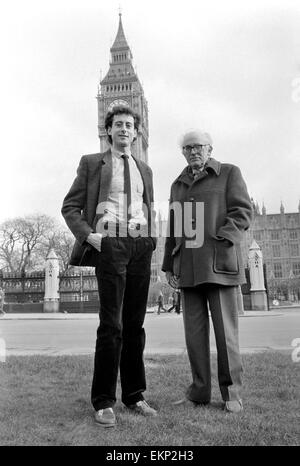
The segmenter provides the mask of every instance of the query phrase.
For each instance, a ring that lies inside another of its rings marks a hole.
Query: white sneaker
[[[224,406],[225,411],[232,413],[238,413],[242,411],[243,409],[243,407],[242,400],[234,400],[230,401],[226,401],[225,404],[225,408]]]
[[[103,427],[114,427],[116,423],[116,418],[112,408],[110,406],[109,408],[101,409],[95,412],[95,420],[97,424],[102,426]]]
[[[145,416],[157,416],[158,413],[157,412],[155,409],[151,408],[145,400],[142,400],[132,405],[129,405],[126,407],[138,414],[141,414]]]

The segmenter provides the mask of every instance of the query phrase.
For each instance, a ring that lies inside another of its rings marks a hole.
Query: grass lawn
[[[148,386],[145,398],[160,412],[157,418],[144,418],[127,411],[119,400],[116,405],[117,427],[110,429],[104,429],[96,425],[93,420],[93,410],[90,404],[90,389],[93,365],[93,356],[63,356],[59,357],[37,356],[9,357],[5,363],[0,363],[0,445],[54,445],[159,446],[234,445],[299,445],[299,363],[292,362],[291,355],[277,352],[266,352],[252,355],[243,355],[244,373],[243,381],[244,385],[243,392],[244,410],[240,415],[226,414],[222,409],[221,399],[216,379],[216,355],[212,356],[213,391],[212,404],[204,407],[186,406],[173,407],[171,402],[182,398],[183,393],[190,380],[189,362],[186,355],[150,356],[145,358]]]

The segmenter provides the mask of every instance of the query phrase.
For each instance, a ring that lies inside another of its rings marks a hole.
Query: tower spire
[[[119,7],[119,22],[118,31],[114,42],[111,48],[111,52],[114,49],[125,48],[123,47],[128,48],[128,44],[125,36],[122,21],[122,16],[121,7]]]

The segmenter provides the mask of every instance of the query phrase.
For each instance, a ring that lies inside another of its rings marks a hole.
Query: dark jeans
[[[143,392],[146,388],[145,371],[143,359],[143,354],[145,343],[145,332],[143,326],[146,310],[151,268],[151,260],[153,249],[153,243],[151,238],[111,237],[107,236],[102,239],[102,247],[99,256],[99,264],[96,268],[96,273],[100,299],[100,323],[97,333],[91,400],[95,410],[102,409],[113,406],[116,400],[116,391],[118,372],[120,367],[120,374],[123,404],[129,405],[143,399]]]

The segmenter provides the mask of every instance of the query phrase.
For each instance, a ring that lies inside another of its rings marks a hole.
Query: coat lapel
[[[100,207],[108,198],[112,177],[112,160],[111,151],[110,149],[104,153],[100,155],[99,165],[99,169],[97,172],[97,186],[98,188],[96,192],[98,192],[96,210],[95,208],[96,214],[93,223],[93,229],[95,230],[97,222],[103,215],[103,208]]]
[[[132,155],[132,156],[135,161],[141,175],[143,182],[144,187],[143,196],[143,201],[148,207],[149,209],[150,205],[150,196],[149,198],[150,188],[149,190],[150,182],[148,172],[146,169],[146,167],[142,164],[140,162],[136,157]]]
[[[182,182],[189,186],[191,186],[194,180],[193,179],[189,174],[188,171],[188,167],[185,167],[181,174],[178,176],[174,183],[179,182],[177,181]]]
[[[101,171],[100,189],[99,191],[98,204],[105,202],[108,198],[111,183],[112,179],[112,159],[111,150],[109,149],[108,151],[104,153],[100,163],[102,164]]]

